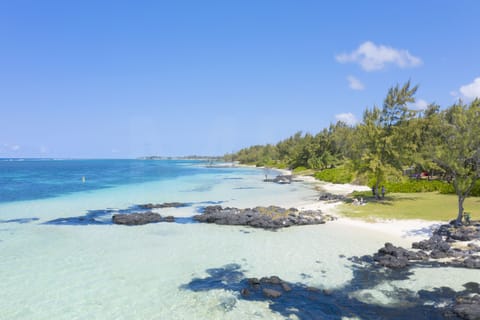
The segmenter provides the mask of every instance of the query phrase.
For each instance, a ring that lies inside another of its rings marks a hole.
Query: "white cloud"
[[[358,123],[358,120],[353,113],[342,113],[340,114],[335,115],[335,117],[337,121],[341,121],[347,124],[348,125],[356,125],[354,124]]]
[[[349,87],[354,90],[364,90],[365,88],[364,84],[359,80],[355,77],[350,75],[350,76],[347,77],[347,79],[349,83]]]
[[[361,44],[357,49],[350,53],[343,53],[335,56],[336,60],[341,63],[348,63],[350,62],[359,63],[362,68],[366,71],[374,71],[384,69],[387,64],[393,64],[401,68],[420,66],[423,63],[421,59],[410,54],[409,51],[402,49],[396,49],[388,46],[378,45],[370,41],[368,41]]]
[[[16,151],[20,149],[20,146],[18,145],[13,145],[10,147],[12,151]]]
[[[426,100],[420,99],[418,99],[413,105],[416,109],[421,110],[426,110],[429,104]]]
[[[478,77],[471,83],[460,87],[459,91],[466,99],[471,100],[475,99],[476,98],[480,98],[480,77]]]

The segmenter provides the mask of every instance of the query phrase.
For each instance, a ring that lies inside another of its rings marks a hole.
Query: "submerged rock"
[[[264,288],[262,291],[265,297],[270,298],[277,298],[281,296],[282,294],[283,293],[279,291],[274,289]]]
[[[255,278],[248,278],[246,282],[248,287],[240,289],[240,292],[243,297],[246,297],[256,292],[260,292],[266,298],[278,298],[285,293],[292,291],[292,286],[288,283],[277,276],[272,276],[268,277],[262,277],[261,279]]]
[[[457,315],[463,319],[470,320],[480,320],[480,297],[479,293],[474,295],[463,296],[457,297],[453,308],[453,312]]]
[[[206,223],[213,223],[221,225],[243,225],[257,228],[272,229],[276,229],[298,225],[322,224],[335,219],[331,216],[324,214],[319,210],[298,211],[298,209],[294,208],[287,209],[275,206],[250,208],[244,209],[233,208],[217,206],[209,206],[205,208],[203,214],[194,216],[194,220]]]

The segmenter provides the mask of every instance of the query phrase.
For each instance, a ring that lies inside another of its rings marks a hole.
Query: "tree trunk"
[[[463,216],[464,210],[463,204],[465,199],[465,196],[461,194],[458,194],[458,213],[456,221],[456,225],[461,225]]]
[[[379,181],[378,177],[376,182],[375,189],[375,197],[378,201],[380,199],[379,192],[380,179]]]

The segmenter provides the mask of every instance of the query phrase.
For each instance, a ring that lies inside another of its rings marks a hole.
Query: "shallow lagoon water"
[[[219,202],[227,206],[249,207],[272,204],[286,206],[307,204],[316,198],[316,192],[307,184],[280,185],[262,182],[263,172],[259,170],[238,168],[210,173],[207,169],[202,173],[168,179],[129,184],[35,200],[0,203],[0,220],[39,218],[25,223],[9,222],[0,224],[0,311],[0,319],[282,319],[287,316],[272,309],[268,301],[256,301],[241,299],[238,292],[226,286],[202,288],[206,290],[192,290],[189,286],[193,280],[209,278],[212,269],[235,265],[244,277],[259,277],[276,275],[289,282],[330,290],[339,290],[349,286],[349,295],[364,303],[392,306],[402,302],[389,293],[404,288],[416,291],[446,286],[460,291],[464,283],[478,280],[478,270],[448,269],[435,269],[433,276],[431,270],[418,268],[406,279],[385,281],[368,288],[352,289],[350,285],[354,274],[354,267],[348,258],[373,253],[387,241],[408,246],[408,240],[404,238],[395,239],[387,233],[352,227],[340,222],[333,222],[323,225],[294,227],[273,232],[245,227],[208,225],[195,223],[189,224],[163,223],[132,227],[108,224],[102,225],[48,225],[43,222],[58,218],[84,215],[89,210],[124,209],[140,203],[187,202],[192,206],[157,210],[162,214],[189,218],[211,202]]]

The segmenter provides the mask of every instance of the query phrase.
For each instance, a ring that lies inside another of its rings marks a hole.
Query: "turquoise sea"
[[[464,290],[463,284],[480,278],[477,270],[436,268],[434,274],[430,268],[415,268],[406,273],[393,274],[364,269],[354,262],[353,257],[373,253],[387,241],[408,246],[408,239],[394,238],[386,232],[376,232],[343,224],[340,220],[322,225],[287,228],[275,232],[236,226],[222,226],[192,223],[189,218],[211,204],[240,207],[263,205],[295,206],[301,208],[317,202],[318,193],[310,183],[296,182],[288,186],[262,182],[266,172],[260,168],[212,167],[201,161],[160,160],[88,160],[0,159],[0,319],[408,319],[443,319],[439,305],[448,299],[437,289],[443,286],[455,291]],[[184,218],[181,223],[162,223],[131,227],[111,224],[111,216],[118,212],[134,212],[140,203],[182,202],[187,206],[180,208],[156,209],[161,214]],[[260,296],[243,297],[239,292],[249,277],[263,277],[276,275],[293,285],[292,293],[276,300],[266,299]]]

